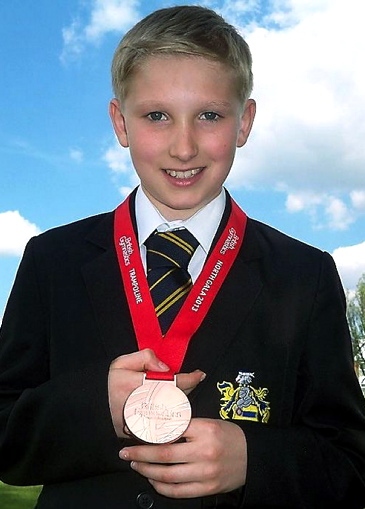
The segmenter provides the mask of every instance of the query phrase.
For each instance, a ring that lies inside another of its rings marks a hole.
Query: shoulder
[[[31,248],[39,253],[51,256],[57,253],[71,252],[79,248],[83,245],[90,244],[89,239],[95,237],[99,242],[100,246],[106,245],[112,242],[112,236],[114,216],[114,212],[107,212],[83,219],[64,225],[53,228],[31,239],[28,244],[27,249]]]
[[[270,251],[276,251],[289,250],[291,253],[296,252],[311,256],[320,256],[324,253],[319,248],[312,246],[286,234],[277,229],[259,221],[248,217],[247,228],[247,235],[250,237],[254,237],[261,247],[269,250]]]
[[[316,281],[324,273],[330,273],[337,279],[337,270],[332,256],[326,252],[292,237],[268,225],[254,219],[249,218],[247,224],[246,236],[249,249],[256,253],[256,257],[261,259],[263,264],[275,279],[282,281],[285,279],[289,280],[301,280],[302,282],[309,280]]]

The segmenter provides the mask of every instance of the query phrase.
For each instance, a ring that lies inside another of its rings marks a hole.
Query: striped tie
[[[155,307],[155,311],[160,323],[162,334],[166,333],[179,310],[192,286],[192,281],[187,269],[192,256],[199,244],[193,235],[186,228],[168,232],[155,232],[147,239],[145,243],[147,250],[147,277],[153,302]]]

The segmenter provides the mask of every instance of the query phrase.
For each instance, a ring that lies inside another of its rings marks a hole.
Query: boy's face
[[[233,72],[223,64],[199,57],[168,56],[164,57],[148,57],[131,79],[126,97],[122,105],[115,98],[110,105],[110,112],[116,134],[122,147],[129,147],[132,159],[145,193],[167,220],[187,219],[219,194],[233,162],[236,148],[244,145],[250,132],[255,113],[255,103],[250,99],[243,110],[238,96]]]

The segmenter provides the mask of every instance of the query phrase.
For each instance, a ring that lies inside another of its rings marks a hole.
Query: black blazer
[[[137,346],[113,244],[113,213],[107,213],[52,230],[30,241],[22,260],[3,320],[0,341],[0,475],[9,484],[41,484],[45,485],[37,509],[111,509],[134,508],[175,509],[209,507],[343,509],[362,509],[365,505],[365,407],[353,368],[351,346],[346,320],[344,295],[332,258],[327,254],[294,240],[259,222],[249,219],[244,243],[232,268],[202,325],[191,341],[182,370],[186,372],[200,367],[208,376],[190,395],[194,416],[231,419],[245,431],[248,445],[248,475],[245,489],[214,497],[177,501],[159,496],[144,478],[132,471],[127,463],[119,459],[118,452],[125,442],[116,437],[108,405],[107,381],[110,362],[117,356],[135,351]],[[240,386],[236,378],[240,372],[253,373],[249,382]],[[252,398],[249,406],[242,403],[246,397]]]

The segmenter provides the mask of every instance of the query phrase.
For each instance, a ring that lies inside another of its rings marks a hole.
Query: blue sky
[[[360,275],[365,272],[365,80],[362,63],[365,46],[362,24],[362,2],[355,0],[284,0],[212,1],[206,0],[203,4],[216,9],[241,30],[253,52],[255,83],[253,96],[257,101],[258,111],[253,131],[247,146],[239,150],[227,184],[235,198],[248,214],[302,240],[333,254],[345,287],[353,290]],[[117,146],[108,117],[108,103],[112,95],[110,81],[110,62],[115,48],[124,32],[139,19],[153,10],[170,4],[164,1],[112,0],[64,0],[60,2],[45,0],[13,0],[0,4],[0,318],[3,311],[25,243],[33,235],[58,225],[114,208],[137,183],[127,151]]]

